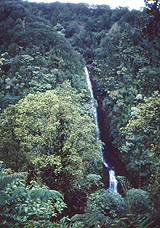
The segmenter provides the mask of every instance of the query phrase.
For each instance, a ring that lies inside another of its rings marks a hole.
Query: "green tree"
[[[160,16],[160,1],[158,0],[154,0],[152,1],[148,0],[144,0],[146,5],[146,7],[145,11],[147,14],[146,19],[145,17],[145,21],[144,32],[148,34],[149,38],[150,41],[154,39],[156,37],[154,36],[159,36],[160,34],[160,28],[159,30],[160,22],[160,18],[159,20]]]
[[[131,114],[130,119],[128,123],[125,128],[122,128],[125,138],[125,142],[121,150],[122,155],[122,159],[124,159],[127,165],[127,169],[134,173],[131,174],[137,177],[139,174],[146,178],[150,176],[151,174],[156,175],[158,167],[159,153],[159,144],[160,140],[159,131],[159,110],[160,98],[158,90],[152,96],[148,98],[144,97],[144,102],[139,101],[139,104],[135,107],[131,107]]]
[[[85,106],[82,108],[81,104],[84,94],[77,94],[68,83],[64,83],[63,86],[56,91],[48,91],[45,93],[30,94],[22,100],[20,100],[18,104],[9,106],[1,115],[1,128],[0,132],[1,138],[0,143],[1,153],[1,157],[7,164],[9,166],[17,170],[22,169],[30,169],[41,174],[40,176],[45,183],[52,187],[57,186],[66,189],[66,184],[76,188],[80,188],[82,179],[86,176],[86,174],[100,169],[99,165],[101,161],[97,146],[95,126],[92,118],[87,114]]]

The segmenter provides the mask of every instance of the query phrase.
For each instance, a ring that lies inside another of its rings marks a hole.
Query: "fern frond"
[[[29,191],[24,187],[18,187],[13,191],[12,198],[11,196],[10,200],[14,200],[16,198],[21,198],[25,199],[29,198]]]
[[[92,213],[87,213],[83,214],[78,214],[74,215],[71,219],[72,222],[82,221],[86,224],[91,227],[92,226],[97,227],[98,224],[102,224],[101,225],[105,224],[106,220],[107,217],[102,214]]]
[[[140,223],[133,226],[135,227],[142,228],[146,228],[151,227],[149,226],[153,224],[153,220],[152,222],[149,222],[150,218],[144,218],[146,219],[142,219],[142,221],[138,222]]]
[[[123,221],[122,222],[123,228],[127,228],[127,227]]]
[[[16,173],[12,174],[3,176],[0,176],[0,190],[4,190],[7,186],[7,185],[12,183],[13,181],[17,179],[21,179],[25,177],[26,175],[26,173]]]
[[[78,214],[74,215],[71,219],[72,222],[77,222],[75,221],[83,220],[83,214]]]
[[[84,219],[85,223],[89,225],[89,226],[93,226],[97,227],[98,224],[101,225],[105,224],[107,217],[102,214],[92,213],[85,213],[84,215]]]
[[[8,214],[2,213],[0,213],[0,225],[3,224],[4,221],[7,221],[9,223],[14,223],[18,222],[18,220],[16,216]]]
[[[9,198],[8,193],[7,195],[4,191],[0,191],[0,207],[3,207],[7,202],[7,201]]]
[[[88,214],[84,214],[84,219],[85,223],[89,225],[89,226],[98,225],[97,223],[99,223],[99,220],[97,216],[96,218],[94,212],[93,214],[87,213]]]
[[[42,189],[40,188],[41,189],[36,189],[30,190],[30,194],[31,198],[35,199],[39,198],[41,201],[45,201],[46,202],[50,199],[63,199],[63,195],[57,191],[55,190]]]

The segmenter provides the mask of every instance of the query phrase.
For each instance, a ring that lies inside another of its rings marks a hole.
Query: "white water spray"
[[[90,92],[91,100],[91,106],[93,111],[95,123],[96,124],[97,136],[97,141],[99,148],[100,154],[101,152],[102,157],[103,161],[102,159],[104,165],[109,171],[109,190],[112,192],[117,192],[117,188],[118,182],[115,175],[115,172],[109,168],[109,166],[105,160],[103,154],[101,146],[99,143],[100,137],[100,133],[98,123],[97,111],[96,107],[94,103],[94,98],[92,86],[88,71],[86,67],[85,68],[86,79],[88,87],[88,88]]]

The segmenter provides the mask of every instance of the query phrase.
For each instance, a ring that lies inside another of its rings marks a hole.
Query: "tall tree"
[[[30,94],[16,105],[12,105],[5,109],[1,116],[1,128],[0,133],[1,137],[0,144],[1,152],[0,156],[9,166],[17,170],[27,167],[27,166],[35,172],[40,174],[40,178],[51,187],[57,185],[66,188],[66,183],[71,186],[79,189],[81,181],[88,172],[95,172],[99,165],[96,164],[100,162],[100,155],[97,147],[95,126],[91,117],[87,113],[85,109],[81,107],[82,98],[85,94],[76,94],[75,92],[68,83],[64,83],[61,89],[57,91],[48,91],[45,93]]]

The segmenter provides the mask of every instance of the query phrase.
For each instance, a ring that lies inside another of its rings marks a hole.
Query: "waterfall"
[[[107,163],[104,158],[103,153],[101,146],[99,142],[100,138],[100,132],[98,124],[97,110],[94,102],[94,98],[92,86],[91,82],[87,68],[86,66],[85,69],[86,79],[87,83],[91,98],[91,105],[94,116],[94,120],[96,125],[97,137],[97,141],[100,153],[101,153],[102,157],[102,161],[105,167],[108,169],[109,173],[109,190],[112,192],[117,192],[117,188],[118,182],[116,178],[114,170],[110,169],[109,165]]]

